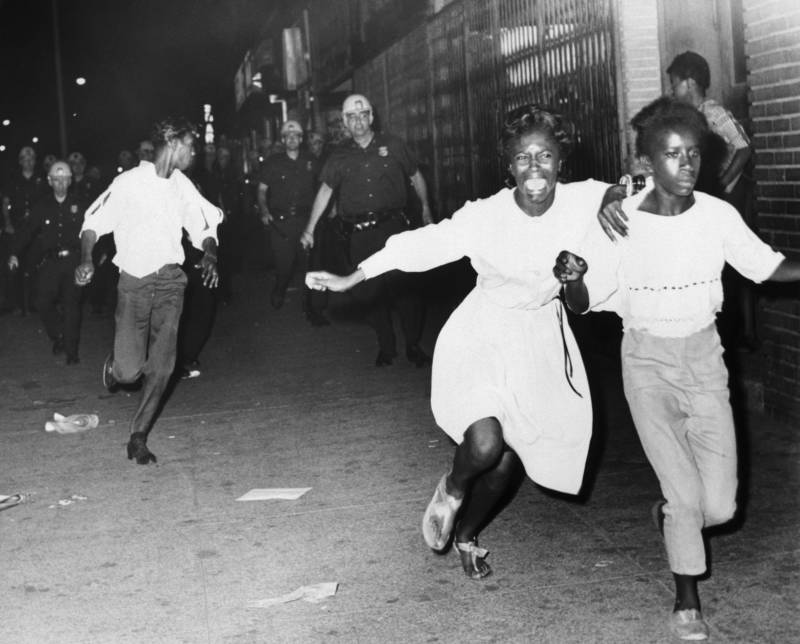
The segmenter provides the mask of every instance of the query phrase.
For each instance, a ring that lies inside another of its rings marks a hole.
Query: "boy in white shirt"
[[[623,320],[622,363],[624,390],[643,448],[657,475],[665,501],[655,504],[654,515],[664,536],[667,553],[676,586],[676,600],[671,619],[672,630],[683,640],[702,640],[708,637],[708,627],[701,614],[696,579],[707,571],[702,529],[729,521],[736,511],[737,459],[733,419],[729,400],[728,377],[714,320],[723,302],[721,275],[726,261],[752,282],[800,280],[800,265],[768,247],[747,227],[737,211],[728,203],[693,189],[700,169],[702,144],[708,135],[708,123],[696,109],[666,96],[653,102],[633,118],[637,151],[652,171],[653,187],[623,201],[629,234],[614,245],[597,226],[578,250],[583,257],[564,250],[557,259],[553,274],[563,282],[566,302],[573,311],[614,310]]]

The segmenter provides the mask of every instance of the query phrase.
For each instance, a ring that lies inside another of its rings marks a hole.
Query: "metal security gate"
[[[464,0],[454,3],[354,73],[354,87],[372,99],[383,126],[405,138],[417,153],[440,216],[448,216],[468,199],[489,195],[501,187],[506,175],[498,147],[500,129],[506,112],[525,103],[539,103],[561,110],[577,124],[579,135],[578,146],[568,165],[572,179],[593,177],[613,182],[620,175],[621,163],[618,136],[615,62],[611,0]]]

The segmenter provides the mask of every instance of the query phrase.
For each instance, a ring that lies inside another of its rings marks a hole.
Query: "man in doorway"
[[[705,58],[696,52],[686,51],[675,57],[666,71],[675,98],[696,108],[704,115],[711,130],[711,134],[703,152],[703,160],[696,188],[725,200],[736,208],[751,229],[756,230],[755,211],[753,204],[754,182],[750,172],[755,150],[742,125],[727,108],[706,94],[711,84],[710,68]],[[725,302],[718,322],[724,343],[752,350],[758,347],[756,293],[753,284],[728,268],[723,275],[723,287],[725,291]]]

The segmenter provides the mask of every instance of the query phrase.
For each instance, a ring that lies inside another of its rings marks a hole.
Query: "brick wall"
[[[615,17],[617,25],[618,83],[620,138],[622,145],[622,158],[626,159],[633,154],[634,138],[630,123],[631,118],[644,106],[662,93],[661,77],[662,71],[659,49],[657,0],[617,0],[615,7]]]
[[[744,0],[744,18],[751,120],[754,135],[753,142],[757,151],[756,163],[758,228],[763,239],[793,259],[800,260],[800,4],[793,0]],[[789,419],[800,419],[800,286],[792,285],[763,286],[759,326],[763,341],[764,375],[764,406],[771,414]]]

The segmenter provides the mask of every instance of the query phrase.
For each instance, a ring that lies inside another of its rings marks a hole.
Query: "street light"
[[[39,138],[35,136],[33,138],[32,136],[32,141],[34,144],[39,142]]]
[[[269,101],[271,104],[280,103],[282,111],[282,123],[286,122],[288,118],[287,113],[287,103],[284,99],[279,99],[276,94],[269,94]]]
[[[51,0],[51,8],[53,35],[53,48],[55,67],[55,75],[57,99],[59,128],[60,150],[62,158],[67,156],[67,137],[65,111],[63,87],[62,68],[60,45],[60,32],[58,12],[58,4],[57,0]]]
[[[86,84],[86,79],[83,77],[79,77],[75,79],[75,83],[79,86],[82,86]]]

